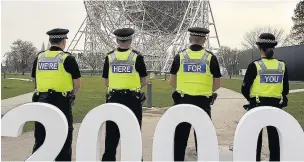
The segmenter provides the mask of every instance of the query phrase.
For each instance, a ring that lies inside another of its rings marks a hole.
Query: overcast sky
[[[33,42],[36,47],[40,50],[43,40],[46,46],[48,38],[45,32],[53,28],[67,28],[70,30],[68,44],[73,38],[77,32],[86,15],[86,11],[82,1],[23,1],[1,0],[1,55],[8,51],[10,46],[14,40],[20,39]],[[240,46],[244,33],[255,27],[272,26],[283,28],[288,33],[290,30],[293,23],[291,19],[295,7],[299,0],[282,0],[278,1],[270,0],[266,1],[260,0],[245,1],[245,0],[216,0],[210,2],[214,17],[216,26],[221,44],[235,48]],[[211,28],[211,35],[214,33]]]

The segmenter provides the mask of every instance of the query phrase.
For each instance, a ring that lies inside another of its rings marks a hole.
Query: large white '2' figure
[[[2,123],[1,128],[2,133],[1,136],[15,137],[19,136],[22,132],[24,124],[29,121],[37,121],[44,125],[46,133],[46,138],[44,142],[40,148],[26,160],[28,161],[53,161],[57,156],[60,152],[62,148],[67,137],[68,131],[68,124],[66,119],[63,113],[56,107],[52,105],[43,103],[29,103],[20,106],[11,110],[4,115],[2,119]]]
[[[294,117],[282,110],[271,107],[259,107],[248,112],[243,116],[238,125],[235,133],[233,157],[234,161],[255,161],[256,148],[258,135],[261,129],[268,125],[274,126],[278,129],[280,140],[282,161],[304,161],[304,131]],[[100,161],[100,128],[103,123],[108,120],[116,122],[120,130],[122,143],[121,158],[122,161],[141,161],[142,153],[142,142],[140,130],[136,117],[128,108],[120,104],[107,103],[99,106],[91,110],[84,119],[80,127],[76,149],[76,160],[81,161],[86,161],[91,160],[96,161]],[[182,122],[189,122],[195,129],[197,134],[198,148],[198,160],[219,161],[219,156],[218,143],[215,129],[208,115],[201,108],[191,105],[178,105],[170,108],[162,117],[157,125],[154,136],[152,157],[154,161],[173,161],[173,147],[175,127]],[[46,129],[46,139],[44,143],[27,161],[53,161],[61,150],[68,133],[68,125],[63,113],[54,106],[43,103],[28,103],[20,106],[8,112],[2,119],[2,136],[16,137],[20,135],[22,131],[24,123],[28,121],[37,121],[43,124]]]

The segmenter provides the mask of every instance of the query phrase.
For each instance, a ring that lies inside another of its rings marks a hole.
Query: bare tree
[[[4,56],[5,57],[6,57],[5,63],[6,65],[6,70],[11,73],[14,71],[19,71],[18,62],[16,55],[15,57],[14,54],[11,52],[6,52]]]
[[[19,39],[15,41],[14,41],[11,47],[10,51],[5,54],[6,60],[6,64],[7,68],[9,71],[13,71],[22,72],[22,75],[24,75],[25,71],[31,70],[32,64],[37,53],[37,49],[38,48],[34,47],[33,43],[27,41],[23,41]]]
[[[218,51],[217,53],[219,64],[226,69],[231,80],[231,76],[235,74],[237,74],[237,66],[239,63],[239,59],[240,51],[236,49],[232,49],[228,47],[225,46],[221,46]]]
[[[291,30],[293,41],[294,39],[295,44],[304,44],[304,0],[301,0],[296,6],[296,8],[294,10],[294,14],[292,18],[294,25],[293,23],[292,32]]]
[[[283,43],[285,47],[286,46],[291,46],[299,44],[298,43],[294,38],[293,32],[292,34],[291,32],[290,34],[286,36],[286,38]]]
[[[85,65],[91,69],[92,71],[91,70],[91,75],[96,72],[96,70],[100,69],[101,68],[101,64],[103,60],[102,59],[102,53],[93,53],[89,52],[91,53],[83,53],[79,55],[80,58],[78,59],[81,59],[84,64]]]
[[[285,33],[283,29],[281,28],[273,27],[269,26],[267,27],[263,27],[255,28],[250,31],[246,33],[245,34],[243,38],[242,44],[245,49],[257,49],[257,48],[256,44],[255,44],[258,39],[259,35],[266,32],[271,33],[275,36],[278,43],[277,47],[285,46],[288,45],[288,35],[286,34]]]

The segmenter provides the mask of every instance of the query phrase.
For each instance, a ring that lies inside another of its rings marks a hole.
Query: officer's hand
[[[213,93],[211,98],[210,105],[213,105],[215,100],[216,100],[217,96],[217,93]]]
[[[75,104],[75,100],[76,98],[74,94],[73,94],[69,96],[70,104],[72,106]]]
[[[35,92],[32,97],[32,102],[37,102],[38,98],[38,94],[37,96]]]
[[[106,96],[106,103],[108,103],[110,98],[110,94],[108,93],[107,92],[105,98]]]
[[[288,103],[288,99],[287,96],[283,96],[283,99],[282,108],[285,107],[287,107]]]
[[[140,92],[140,97],[139,98],[141,102],[141,105],[143,105],[146,99],[145,93],[143,91],[141,94]]]
[[[248,101],[251,106],[253,106],[257,104],[257,103],[256,99],[252,98]]]
[[[243,105],[243,107],[247,112],[251,107],[251,105],[249,104],[245,105]]]
[[[172,97],[175,105],[180,103],[180,98],[181,98],[180,94],[176,91],[175,90],[172,94]]]

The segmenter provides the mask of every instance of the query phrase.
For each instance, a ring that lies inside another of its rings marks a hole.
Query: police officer
[[[63,112],[67,119],[69,128],[67,138],[63,147],[61,151],[55,160],[58,161],[71,161],[72,150],[72,146],[73,120],[71,104],[75,98],[75,94],[80,87],[80,77],[81,77],[77,62],[73,56],[69,53],[63,51],[66,46],[66,41],[69,30],[56,28],[47,32],[51,46],[49,50],[40,52],[34,62],[32,72],[32,77],[35,82],[36,93],[35,93],[33,98],[33,102],[42,102],[51,104],[59,108]],[[37,122],[35,124],[35,130],[34,134],[35,138],[35,144],[33,150],[34,153],[44,142],[46,136],[44,126]]]
[[[177,54],[174,58],[170,73],[171,73],[170,80],[170,84],[176,91],[172,95],[175,104],[192,104],[201,108],[211,117],[211,109],[210,104],[212,100],[212,96],[213,92],[217,90],[220,86],[220,79],[221,75],[219,65],[216,56],[211,53],[211,52],[204,49],[203,46],[206,40],[206,36],[209,32],[209,30],[204,28],[194,27],[187,30],[190,32],[190,37],[189,39],[191,44],[190,48],[183,50]],[[190,131],[191,127],[192,126],[188,123],[185,122],[178,125],[175,132],[174,147],[174,161],[184,161],[185,152]],[[196,141],[196,134],[195,136],[195,143]]]
[[[142,104],[140,89],[146,85],[146,79],[147,73],[145,63],[142,55],[137,51],[131,48],[132,36],[134,34],[134,30],[130,28],[123,28],[115,30],[113,34],[116,36],[116,40],[119,47],[113,50],[114,51],[109,52],[105,60],[103,71],[103,75],[102,75],[105,80],[105,85],[108,89],[108,92],[106,100],[110,103],[119,103],[124,105],[131,109],[137,118],[141,128],[142,118]],[[120,137],[118,126],[112,121],[107,121],[106,124],[105,151],[102,158],[102,161],[116,161],[116,151]]]
[[[271,106],[275,107],[280,108],[287,106],[287,96],[289,91],[288,74],[286,66],[284,62],[280,60],[273,58],[274,54],[273,48],[278,44],[273,34],[269,33],[262,33],[256,43],[260,52],[261,58],[250,63],[247,69],[242,86],[242,93],[244,97],[248,100],[250,104],[247,108],[251,109],[252,108],[260,106]],[[269,143],[270,157],[270,161],[280,161],[280,153],[279,140],[278,133],[275,127],[271,126],[267,126],[268,137]],[[261,131],[258,138],[256,160],[260,161],[262,142],[262,131]]]

